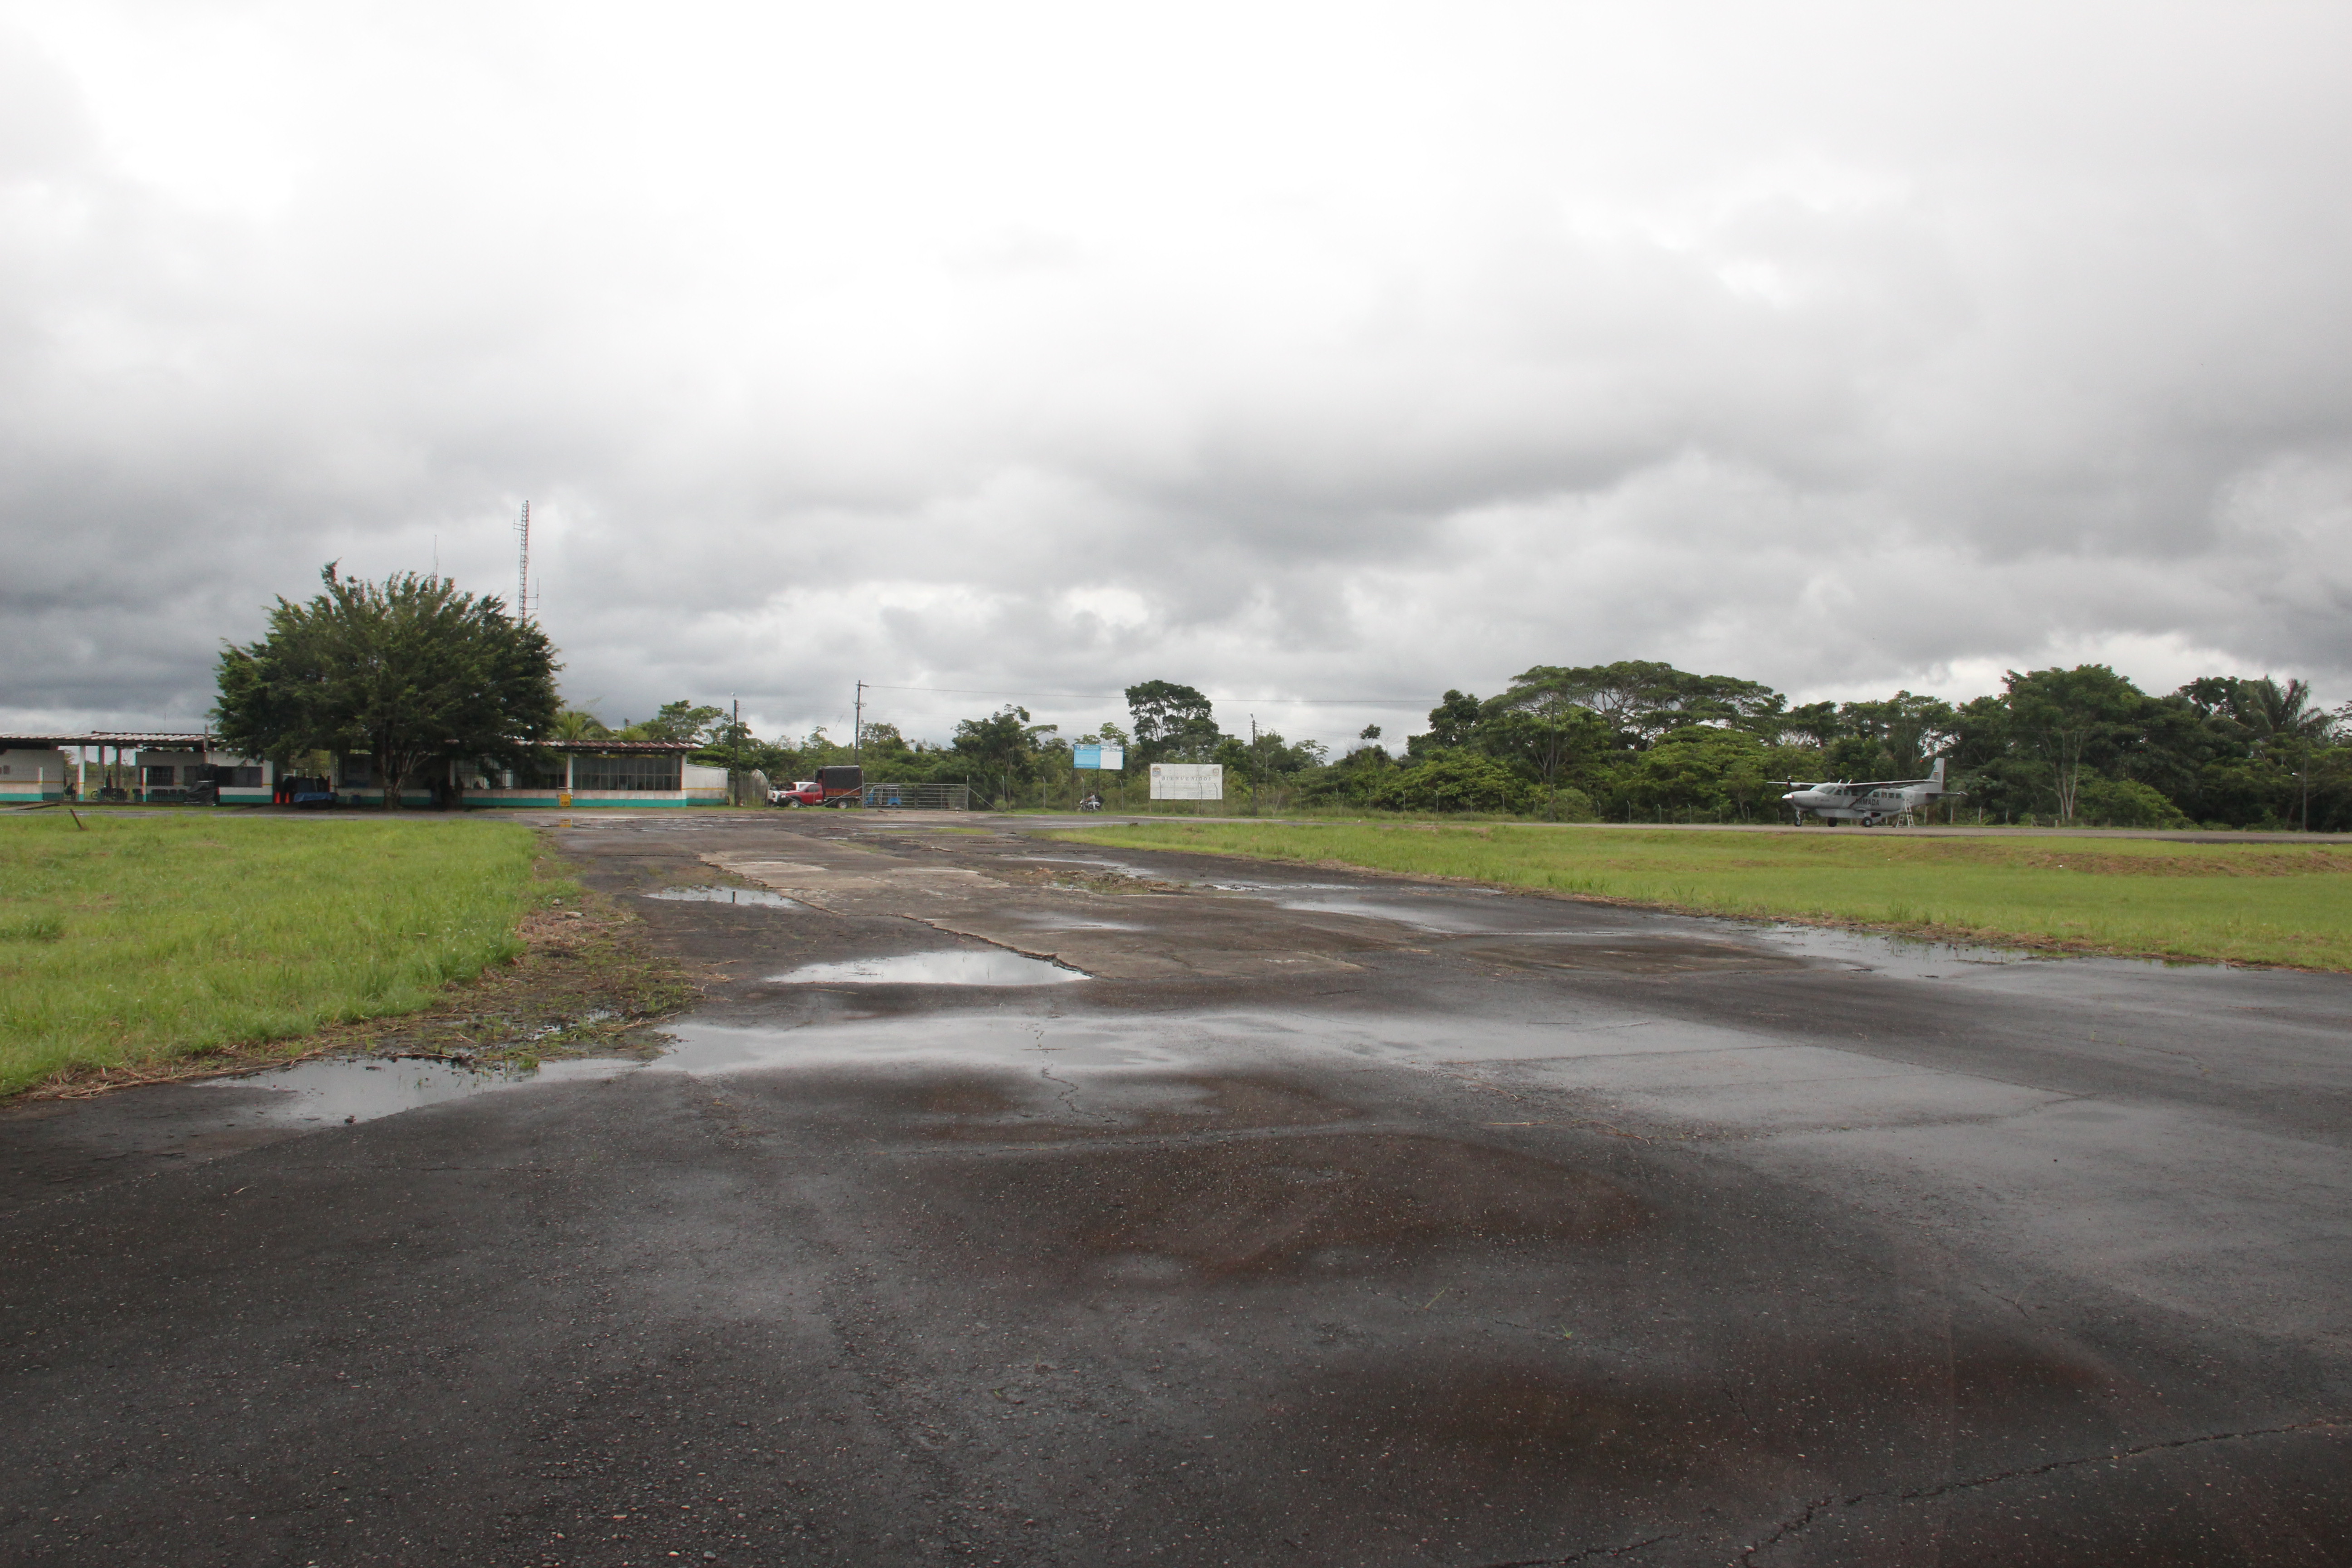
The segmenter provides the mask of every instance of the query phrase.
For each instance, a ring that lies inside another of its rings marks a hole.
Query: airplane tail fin
[[[1935,760],[1929,781],[1938,789],[1944,786],[1946,779],[1946,759],[1939,757]]]

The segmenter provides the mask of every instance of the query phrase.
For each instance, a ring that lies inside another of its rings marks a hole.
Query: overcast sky
[[[330,558],[362,574],[434,567],[511,598],[515,510],[532,501],[543,621],[564,652],[566,694],[616,722],[675,697],[742,704],[762,733],[846,725],[853,681],[992,693],[1104,693],[1160,677],[1217,695],[1221,720],[1339,742],[1373,721],[1399,738],[1445,687],[1491,693],[1526,666],[1643,658],[1768,681],[1799,698],[1994,690],[2003,668],[2105,660],[2156,690],[2208,671],[2306,676],[2331,703],[2352,696],[2352,6],[2231,4],[1211,5],[0,5],[0,724],[195,725],[221,639],[251,639],[273,595],[307,595]],[[870,711],[929,737],[995,698],[889,689]],[[1118,700],[1034,698],[1032,711],[1075,729],[1125,716]]]

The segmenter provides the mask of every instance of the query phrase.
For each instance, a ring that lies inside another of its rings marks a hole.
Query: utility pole
[[[1259,784],[1260,764],[1257,729],[1253,712],[1250,716],[1251,734],[1251,779],[1253,789],[1251,816],[1259,816]]]
[[[862,695],[865,683],[861,680],[857,681],[854,707],[853,763],[862,768]]]
[[[740,713],[740,695],[730,693],[732,714],[731,729],[732,740],[732,765],[730,769],[730,805],[739,806],[742,804],[740,797],[741,730]]]

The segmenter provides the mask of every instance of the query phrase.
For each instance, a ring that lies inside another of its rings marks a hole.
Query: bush
[[[1530,792],[1528,809],[1530,814],[1564,822],[1589,822],[1597,820],[1598,814],[1591,797],[1586,791],[1572,785],[1561,785],[1555,795],[1538,786]]]
[[[1517,813],[1539,808],[1542,792],[1492,758],[1473,752],[1448,752],[1385,777],[1366,797],[1366,804],[1373,808],[1403,811]]]
[[[2143,782],[2085,775],[2081,782],[2076,803],[2076,819],[2078,823],[2128,827],[2160,828],[2184,828],[2195,826],[2169,798]]]

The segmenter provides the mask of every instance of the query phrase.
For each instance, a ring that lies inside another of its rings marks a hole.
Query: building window
[[[675,754],[646,756],[577,755],[572,762],[572,788],[577,791],[676,792],[681,789],[681,757]]]
[[[257,765],[246,766],[223,766],[215,769],[216,781],[224,787],[257,788],[263,785],[263,769]]]
[[[149,787],[170,787],[176,784],[176,767],[172,764],[148,764],[143,767],[142,774],[145,784]]]

